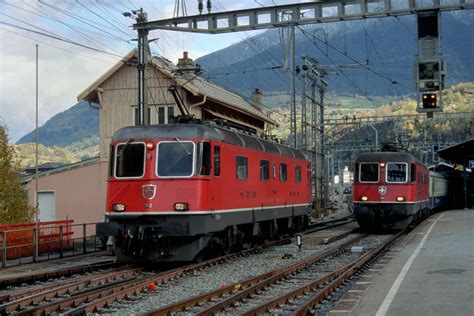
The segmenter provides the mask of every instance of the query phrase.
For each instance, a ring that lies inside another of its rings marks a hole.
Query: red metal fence
[[[36,223],[5,224],[0,226],[0,243],[4,251],[0,251],[0,260],[3,260],[4,253],[8,259],[13,259],[30,256],[34,256],[34,245],[38,244],[38,255],[57,251],[70,246],[73,233],[72,228],[73,220],[63,220],[61,221],[52,221]]]

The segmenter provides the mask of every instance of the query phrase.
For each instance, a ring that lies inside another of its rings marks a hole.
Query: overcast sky
[[[149,20],[163,19],[172,17],[175,4],[173,0],[0,0],[0,119],[8,125],[10,141],[14,142],[35,128],[35,44],[39,44],[39,126],[43,124],[54,115],[67,109],[76,103],[78,94],[132,49],[136,46],[136,41],[129,41],[137,36],[130,26],[135,22],[120,13],[143,7],[148,14]],[[175,62],[185,49],[193,59],[225,47],[242,39],[242,35],[236,34],[214,35],[202,35],[173,32],[153,31],[148,38],[159,38],[151,46],[151,50]],[[213,11],[224,11],[241,8],[246,8],[298,2],[281,0],[275,1],[253,1],[213,0]],[[103,50],[108,53],[99,52],[71,44],[35,33],[30,30],[70,40],[92,48]],[[197,14],[197,0],[186,0],[187,14]]]

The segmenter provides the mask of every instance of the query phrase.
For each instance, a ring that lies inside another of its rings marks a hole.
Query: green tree
[[[0,121],[0,224],[24,222],[28,219],[27,210],[28,205],[27,196],[19,176],[19,166],[18,159],[13,146],[8,143],[8,131],[6,125]]]

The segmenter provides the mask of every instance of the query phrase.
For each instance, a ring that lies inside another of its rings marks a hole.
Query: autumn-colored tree
[[[0,121],[0,224],[24,222],[28,219],[27,210],[28,205],[27,196],[18,174],[19,168],[18,159],[13,147],[13,146],[8,143],[8,133],[6,125]]]

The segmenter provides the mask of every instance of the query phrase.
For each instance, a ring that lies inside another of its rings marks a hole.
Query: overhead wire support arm
[[[142,29],[149,30],[160,29],[187,32],[214,34],[272,28],[293,25],[301,25],[346,20],[352,20],[390,16],[397,16],[413,14],[421,11],[432,10],[447,11],[463,9],[474,9],[474,3],[463,0],[456,0],[443,2],[435,0],[431,6],[426,6],[423,1],[408,1],[402,6],[393,6],[394,0],[320,0],[309,2],[230,11],[204,14],[137,23],[133,26],[136,31]],[[292,13],[288,20],[288,12]]]

